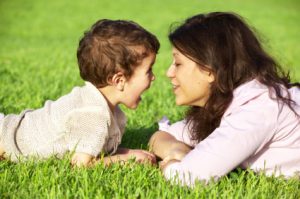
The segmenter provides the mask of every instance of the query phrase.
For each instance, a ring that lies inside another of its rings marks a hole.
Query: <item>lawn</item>
[[[187,17],[200,12],[219,11],[234,11],[245,17],[248,22],[256,29],[266,48],[286,69],[290,70],[291,76],[294,81],[300,81],[300,25],[300,2],[296,0],[229,0],[225,1],[215,0],[153,0],[146,2],[135,0],[92,0],[86,1],[74,0],[70,1],[54,0],[50,1],[38,0],[0,0],[0,112],[7,113],[18,113],[24,109],[41,107],[47,99],[55,100],[60,96],[69,92],[75,86],[84,84],[80,78],[76,61],[76,51],[79,39],[82,35],[84,30],[88,29],[92,23],[101,18],[120,19],[129,19],[137,22],[158,36],[161,43],[161,48],[154,69],[156,79],[151,88],[143,96],[143,100],[137,110],[133,111],[122,107],[129,119],[124,138],[121,145],[130,148],[147,148],[148,139],[157,128],[156,122],[165,114],[173,121],[183,118],[185,108],[176,107],[169,82],[165,74],[166,70],[171,62],[170,46],[167,39],[168,30],[171,23],[181,21]],[[193,189],[173,185],[165,181],[158,168],[147,165],[140,165],[130,162],[125,165],[116,164],[109,168],[105,168],[101,165],[87,169],[72,169],[69,164],[69,155],[62,160],[58,160],[54,158],[41,162],[30,161],[18,164],[0,160],[0,198],[7,198],[300,198],[300,181],[296,179],[287,180],[280,178],[267,177],[262,174],[255,174],[250,171],[235,170],[217,182],[204,186],[199,184]]]

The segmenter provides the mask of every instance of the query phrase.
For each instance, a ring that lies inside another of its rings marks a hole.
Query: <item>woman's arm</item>
[[[176,140],[176,138],[170,134],[163,131],[156,131],[152,136],[149,141],[150,151],[154,153],[157,156],[162,159],[166,159],[166,158],[170,159],[174,159],[181,160],[186,154],[190,152],[191,148],[191,147],[180,141]]]
[[[219,127],[206,138],[202,141],[180,161],[171,160],[167,161],[164,160],[161,168],[164,174],[167,179],[178,179],[180,183],[190,185],[194,184],[195,180],[208,181],[212,178],[217,179],[231,171],[246,160],[251,156],[258,153],[263,146],[270,141],[276,128],[275,122],[277,121],[277,113],[271,114],[277,105],[272,103],[259,105],[256,103],[247,103],[240,108],[233,111],[228,115],[222,119]]]

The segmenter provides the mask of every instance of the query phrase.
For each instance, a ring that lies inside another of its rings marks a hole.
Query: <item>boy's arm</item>
[[[141,163],[147,163],[156,164],[156,159],[155,155],[147,151],[139,149],[132,149],[122,148],[118,148],[118,149],[115,155],[109,156],[107,156],[102,159],[97,160],[97,162],[103,161],[104,165],[108,166],[113,163],[118,162],[125,162],[129,160],[130,159],[135,158],[135,161]]]
[[[96,159],[91,155],[84,153],[75,153],[72,157],[71,164],[75,166],[91,166],[100,162],[103,162],[105,166],[108,166],[113,163],[120,162],[125,162],[134,157],[136,162],[143,163],[148,162],[154,164],[156,163],[156,159],[154,155],[148,151],[136,149],[131,149],[121,148],[117,150],[117,154],[111,156],[107,156],[101,159]]]
[[[172,159],[181,160],[186,154],[190,152],[191,148],[191,147],[180,141],[176,140],[176,138],[170,134],[163,131],[156,131],[152,136],[149,141],[150,151],[160,158],[163,159],[167,158],[168,159]]]
[[[79,167],[83,166],[84,167],[92,166],[96,164],[100,163],[100,161],[103,161],[104,165],[107,166],[113,163],[118,162],[122,162],[127,160],[127,154],[119,154],[111,156],[104,157],[103,159],[95,159],[92,155],[84,153],[74,153],[73,157],[72,155],[71,164],[74,166]]]

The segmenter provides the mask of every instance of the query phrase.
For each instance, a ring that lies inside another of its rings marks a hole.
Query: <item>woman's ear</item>
[[[125,82],[126,84],[126,79],[125,75],[121,72],[117,72],[117,73],[113,75],[110,79],[110,84],[116,87],[118,89],[116,90],[122,91],[124,90]]]
[[[213,73],[211,72],[209,72],[208,75],[208,81],[209,83],[213,83],[215,81],[215,77]]]

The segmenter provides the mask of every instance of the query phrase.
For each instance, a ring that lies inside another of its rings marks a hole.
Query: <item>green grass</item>
[[[135,112],[122,107],[129,119],[122,146],[133,148],[147,148],[148,139],[157,128],[156,121],[166,114],[172,121],[182,119],[184,108],[176,107],[169,82],[165,75],[166,70],[171,63],[170,46],[167,39],[168,29],[172,22],[181,21],[187,17],[200,12],[217,11],[234,11],[245,17],[249,23],[257,29],[267,49],[285,68],[290,70],[293,80],[300,81],[300,51],[299,40],[300,2],[296,0],[246,0],[242,1],[234,0],[221,1],[217,0],[182,0],[176,1],[166,0],[162,1],[152,0],[147,2],[136,0],[102,1],[81,1],[77,0],[67,1],[54,0],[50,1],[34,0],[29,1],[21,0],[0,0],[0,112],[9,113],[17,113],[26,108],[40,108],[47,99],[56,99],[60,96],[69,92],[73,86],[84,84],[79,76],[76,61],[76,52],[78,41],[84,30],[88,29],[92,23],[101,18],[124,19],[129,19],[137,22],[158,36],[162,46],[154,68],[154,72],[157,78],[152,87],[143,97],[142,103]],[[199,184],[193,189],[173,185],[165,181],[158,168],[132,163],[105,168],[101,165],[87,169],[71,169],[68,157],[62,160],[51,159],[38,162],[32,161],[16,164],[5,161],[0,161],[0,198],[7,198],[300,198],[300,180],[268,177],[248,171],[235,170],[216,183],[212,183],[206,186]]]

